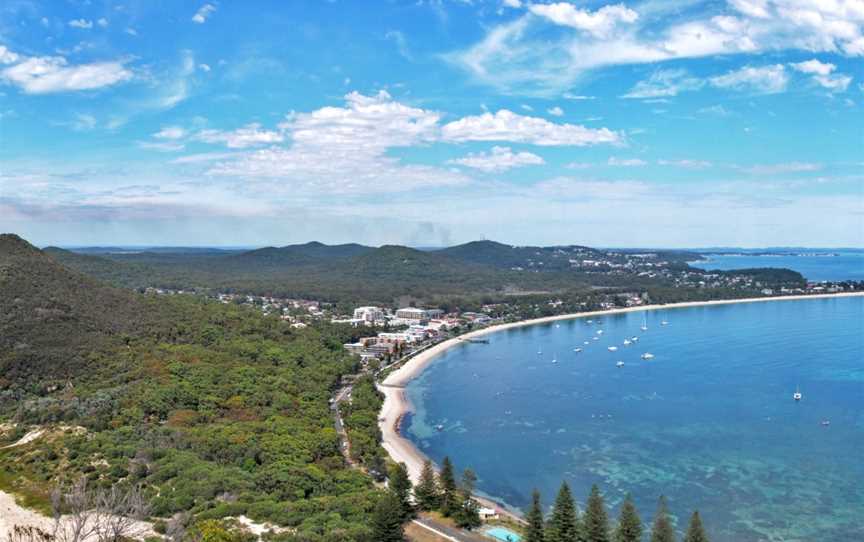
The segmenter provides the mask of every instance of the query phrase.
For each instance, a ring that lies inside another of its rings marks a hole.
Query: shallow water
[[[578,496],[586,495],[591,483],[599,483],[615,510],[627,491],[632,492],[644,520],[649,521],[658,495],[664,493],[683,524],[693,508],[701,510],[715,542],[826,540],[848,542],[864,540],[864,460],[864,297],[737,304],[646,312],[649,330],[641,333],[642,312],[608,316],[589,325],[585,319],[519,328],[489,335],[490,344],[464,344],[446,352],[407,388],[417,413],[405,419],[405,434],[436,462],[449,454],[459,469],[469,465],[479,473],[479,489],[518,508],[527,505],[532,487],[538,487],[550,505],[561,479],[567,479]],[[798,386],[805,397],[799,404],[791,396]],[[623,339],[638,335],[640,342],[624,347]],[[650,362],[639,357],[645,351],[656,355]]]

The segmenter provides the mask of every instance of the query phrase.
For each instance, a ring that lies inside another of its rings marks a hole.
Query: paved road
[[[422,516],[412,521],[417,524],[452,542],[490,542],[490,539],[482,535],[465,531],[442,523],[430,518]]]

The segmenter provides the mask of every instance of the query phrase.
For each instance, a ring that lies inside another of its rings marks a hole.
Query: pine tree
[[[418,483],[414,489],[414,493],[418,508],[425,511],[436,509],[440,504],[441,496],[436,474],[430,459],[425,461]]]
[[[388,491],[378,502],[374,510],[372,521],[372,539],[378,542],[404,542],[403,520],[401,504],[397,496],[393,493]]]
[[[476,500],[467,495],[463,494],[465,498],[462,502],[458,510],[454,513],[453,518],[457,526],[461,528],[470,530],[478,527],[483,524],[479,514],[479,505]]]
[[[618,525],[616,529],[614,538],[615,542],[640,542],[643,531],[643,527],[637,511],[629,493],[626,497],[621,509]]]
[[[547,527],[545,538],[546,542],[580,542],[580,537],[578,517],[571,491],[567,483],[563,482],[558,492],[549,523]]]
[[[545,542],[544,533],[544,521],[543,514],[540,502],[540,495],[539,491],[535,489],[532,494],[532,504],[526,517],[528,524],[525,537],[523,542]]]
[[[705,531],[698,511],[694,511],[691,517],[688,529],[683,542],[710,542]]]
[[[463,472],[461,483],[462,490],[469,496],[473,494],[476,485],[477,477],[473,470],[467,467]]]
[[[442,462],[442,466],[439,478],[442,496],[441,501],[441,510],[442,514],[448,517],[457,511],[460,505],[459,498],[457,494],[457,486],[454,473],[454,468],[448,456],[445,456]]]
[[[671,519],[669,515],[667,504],[665,496],[661,496],[659,500],[657,512],[653,523],[650,542],[675,542],[675,534]]]
[[[609,525],[607,512],[603,498],[597,486],[593,485],[586,504],[586,509],[583,522],[585,538],[587,542],[609,542]]]
[[[412,484],[405,463],[398,463],[391,468],[389,483],[389,490],[394,493],[401,503],[402,517],[406,521],[414,517],[414,509],[411,500],[411,494]]]

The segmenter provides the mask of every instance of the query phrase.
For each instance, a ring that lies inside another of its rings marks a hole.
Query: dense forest
[[[97,250],[82,254],[49,246],[45,251],[65,266],[120,287],[133,288],[203,289],[214,291],[330,301],[346,306],[372,303],[389,305],[396,299],[410,298],[431,305],[462,303],[484,299],[488,302],[504,302],[532,295],[564,295],[585,297],[600,291],[656,292],[656,299],[662,302],[754,295],[755,290],[681,287],[667,276],[650,276],[631,271],[625,273],[602,265],[593,271],[574,269],[571,262],[573,257],[597,259],[620,264],[633,257],[632,251],[609,252],[577,246],[555,247],[516,247],[490,241],[479,241],[439,250],[426,251],[400,246],[369,247],[353,244],[327,246],[317,242],[247,251],[159,250],[147,251]],[[670,272],[704,273],[691,268],[686,263],[700,258],[698,254],[676,251],[654,251]],[[786,270],[759,270],[759,276],[766,284],[800,286],[805,283],[800,274]],[[741,272],[715,272],[725,276],[738,276]]]
[[[63,267],[15,236],[2,236],[0,248],[0,417],[17,422],[20,429],[4,435],[7,443],[17,439],[29,424],[47,424],[58,429],[29,445],[25,454],[13,449],[0,451],[0,489],[12,489],[33,504],[45,506],[52,485],[84,476],[94,485],[143,484],[152,503],[154,517],[171,518],[178,512],[190,512],[195,521],[243,514],[296,529],[286,540],[369,540],[368,518],[380,495],[369,476],[348,467],[342,457],[328,402],[342,375],[355,371],[355,361],[340,348],[351,332],[335,326],[298,330],[246,308],[203,301],[192,297],[150,298],[109,287]],[[359,423],[351,429],[369,443],[364,455],[377,456],[377,424]],[[373,399],[353,404],[352,419],[376,420],[380,404]]]

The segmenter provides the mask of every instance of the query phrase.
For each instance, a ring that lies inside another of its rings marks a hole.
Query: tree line
[[[413,486],[404,463],[394,465],[391,469],[387,491],[377,504],[373,516],[373,539],[382,542],[399,542],[404,540],[404,524],[416,517],[418,511],[436,511],[449,518],[459,527],[470,530],[479,527],[482,523],[479,513],[479,503],[472,497],[477,478],[472,469],[465,469],[458,483],[450,457],[444,457],[440,473],[436,473],[431,461],[425,461],[417,486]],[[549,516],[544,515],[539,490],[533,491],[531,504],[526,515],[523,542],[642,542],[645,528],[631,496],[627,495],[622,505],[617,522],[611,522],[603,495],[596,485],[592,486],[586,503],[584,512],[580,513],[568,484],[563,481]],[[649,535],[650,542],[676,542],[677,538],[674,525],[665,497],[661,496]],[[709,542],[699,511],[693,511],[682,542]]]

